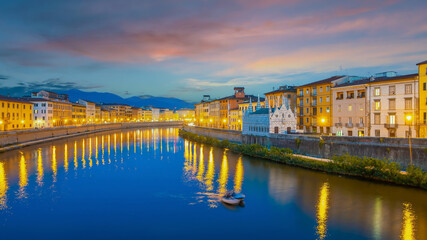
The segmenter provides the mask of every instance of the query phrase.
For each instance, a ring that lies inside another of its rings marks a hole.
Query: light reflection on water
[[[221,225],[222,230],[230,229],[229,235],[237,237],[248,232],[247,238],[271,236],[276,238],[295,239],[427,239],[427,193],[423,191],[373,183],[314,172],[238,155],[226,150],[180,139],[176,128],[144,129],[118,131],[68,139],[25,148],[0,155],[0,229],[7,233],[18,219],[25,226],[39,225],[35,222],[25,222],[29,215],[34,216],[52,213],[66,219],[69,214],[68,209],[80,204],[92,206],[73,210],[94,221],[109,225],[100,232],[120,231],[127,226],[115,227],[115,221],[107,222],[109,218],[101,214],[119,209],[111,219],[131,218],[135,222],[154,223],[150,228],[144,228],[145,232],[153,231],[159,223],[166,224],[165,219],[177,217],[170,223],[175,225],[181,221],[199,219],[195,229],[210,231],[204,226],[210,226],[205,220],[215,218],[220,222],[239,218],[238,222],[228,225]],[[230,190],[245,193],[247,205],[243,208],[234,208],[232,214],[238,214],[230,218],[230,212],[219,201],[222,194]],[[97,225],[87,222],[73,227],[84,230],[88,225],[97,230]],[[128,233],[137,232],[142,229],[128,227]],[[156,222],[155,215],[168,215]],[[181,210],[186,212],[172,214],[168,213]],[[78,195],[79,188],[86,190]],[[52,220],[47,225],[57,223]],[[91,198],[84,198],[87,193]],[[141,204],[146,201],[150,204]]]

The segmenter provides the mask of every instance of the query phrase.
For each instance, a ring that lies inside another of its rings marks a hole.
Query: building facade
[[[332,88],[333,96],[333,133],[339,136],[369,136],[368,126],[369,124],[369,97],[366,93],[369,86],[370,79],[364,79],[362,80],[358,80],[353,82],[340,84]]]
[[[18,130],[29,129],[33,128],[33,103],[20,99],[9,97],[4,96],[0,96],[0,113],[1,111],[0,120],[0,131]]]
[[[290,86],[284,85],[286,86],[280,86],[279,89],[269,92],[265,93],[265,98],[271,108],[275,108],[277,106],[282,106],[282,99],[287,99],[289,105],[291,109],[294,109],[297,105],[297,90],[294,86]]]
[[[418,74],[408,74],[410,75],[405,75],[393,77],[371,78],[369,85],[368,92],[370,100],[369,102],[370,116],[370,136],[379,137],[416,137],[416,125],[414,120],[417,115],[418,94],[419,81],[418,80]]]
[[[298,105],[297,109],[298,113],[298,128],[308,133],[321,133],[330,134],[332,129],[333,103],[332,87],[347,80],[349,78],[345,76],[334,76],[329,78],[307,84],[302,86],[296,87],[297,91],[297,99]]]
[[[427,61],[425,61],[417,64],[418,68],[419,92],[418,113],[417,121],[416,121],[419,127],[418,134],[419,132],[418,136],[422,138],[427,138]]]

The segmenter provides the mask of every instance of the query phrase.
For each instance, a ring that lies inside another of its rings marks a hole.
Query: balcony
[[[313,92],[312,91],[311,96],[317,96],[317,92]]]
[[[358,128],[363,128],[364,127],[364,123],[357,123],[356,126]]]
[[[354,127],[353,126],[353,124],[351,123],[347,123],[346,122],[345,127],[350,128]]]
[[[392,128],[397,128],[398,126],[398,124],[384,124],[384,127],[389,129]]]
[[[313,101],[315,102],[312,102],[312,106],[317,106],[317,101]]]
[[[343,100],[343,96],[339,96],[335,99],[338,100]]]
[[[335,123],[335,127],[342,127],[342,123]]]
[[[365,93],[361,93],[363,94],[360,94],[356,97],[359,98],[365,98]]]
[[[353,96],[347,96],[347,99],[353,99],[355,97]]]

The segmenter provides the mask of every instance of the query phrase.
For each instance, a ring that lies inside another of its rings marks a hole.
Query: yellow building
[[[81,104],[76,103],[72,103],[72,121],[74,125],[80,125],[85,123],[86,119],[86,106]]]
[[[265,93],[266,99],[270,108],[275,108],[277,104],[278,107],[282,106],[282,99],[286,98],[288,99],[288,103],[291,109],[295,109],[297,100],[297,91],[295,87],[291,86],[285,86],[280,86],[279,89],[271,91],[272,92]]]
[[[178,113],[180,122],[181,121],[192,122],[196,121],[195,120],[195,110],[191,109],[180,109],[175,112]]]
[[[242,118],[240,114],[239,108],[234,108],[236,109],[230,109],[229,113],[230,117],[230,130],[241,131],[242,131]]]
[[[419,116],[418,120],[419,132],[418,136],[422,138],[427,138],[427,61],[424,61],[417,64],[418,65],[418,69],[419,91],[419,99],[418,110]]]
[[[101,108],[101,121],[104,123],[110,122],[111,120],[110,112],[109,110],[105,108]]]
[[[147,122],[151,122],[152,120],[152,111],[147,109],[143,109],[145,110],[142,110],[142,115],[143,121]]]
[[[33,103],[26,101],[10,97],[0,96],[0,113],[1,111],[0,120],[0,131],[17,130],[33,128]]]
[[[54,101],[53,106],[53,125],[54,127],[71,125],[73,124],[72,119],[72,104],[69,102],[64,102]]]
[[[331,88],[337,84],[346,80],[347,76],[334,76],[329,78],[297,87],[297,105],[298,129],[302,130],[309,133],[324,133],[328,134],[331,133],[331,129],[333,122],[332,115],[333,97]]]

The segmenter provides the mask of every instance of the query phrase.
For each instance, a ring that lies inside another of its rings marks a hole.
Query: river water
[[[0,154],[0,239],[240,239],[427,239],[427,191],[388,185],[322,173],[288,166],[235,154],[229,151],[181,139],[176,128],[146,128],[99,133],[36,145]],[[222,204],[219,200],[221,195],[228,190],[245,193],[246,197],[244,206],[233,207]]]

